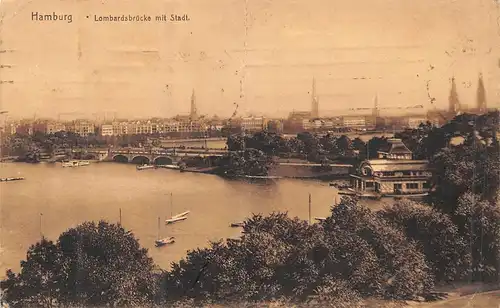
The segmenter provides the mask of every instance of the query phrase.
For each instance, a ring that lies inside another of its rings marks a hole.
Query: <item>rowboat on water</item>
[[[323,217],[315,217],[315,220],[319,221],[323,221],[327,219]]]
[[[173,237],[167,237],[169,238],[160,239],[156,240],[155,243],[156,247],[160,247],[164,246],[168,244],[172,244],[175,243],[175,238]]]
[[[185,211],[185,212],[175,215],[171,217],[172,219],[177,218],[183,217],[188,215],[190,212],[191,211]]]
[[[75,167],[86,166],[90,165],[90,162],[88,161],[84,161],[73,160],[69,161],[63,161],[62,163],[62,167]]]
[[[159,168],[172,169],[176,170],[180,169],[180,166],[176,165],[160,165],[158,166]]]
[[[179,221],[186,220],[187,218],[187,216],[183,216],[179,217],[167,219],[165,221],[166,224],[171,224]]]
[[[244,222],[234,222],[236,223],[231,223],[231,224],[230,226],[235,228],[236,227],[242,227],[244,226]]]
[[[8,178],[0,178],[0,182],[16,181],[23,180],[26,178],[22,177],[10,177]]]
[[[156,167],[153,165],[149,165],[146,164],[138,166],[137,165],[136,169],[139,170],[154,169]]]

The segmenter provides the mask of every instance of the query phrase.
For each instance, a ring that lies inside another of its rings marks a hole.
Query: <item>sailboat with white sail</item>
[[[173,196],[171,192],[171,194],[171,218],[165,220],[166,225],[167,224],[170,224],[187,219],[187,215],[191,212],[190,211],[186,211],[182,213],[175,215],[172,214],[173,212],[173,200],[172,202]]]
[[[158,233],[157,240],[155,240],[155,246],[157,247],[161,247],[166,245],[175,243],[175,237],[172,237],[160,238],[160,228],[161,224],[160,223],[161,219],[162,218],[158,217]]]

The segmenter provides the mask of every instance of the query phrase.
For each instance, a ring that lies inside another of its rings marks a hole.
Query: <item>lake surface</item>
[[[276,211],[288,211],[289,215],[308,220],[308,192],[312,195],[312,217],[327,216],[337,197],[337,191],[326,182],[297,180],[282,180],[266,183],[251,183],[227,180],[213,175],[186,173],[165,169],[136,171],[134,164],[96,163],[81,168],[64,168],[59,164],[48,164],[0,163],[0,177],[24,176],[27,180],[0,183],[0,276],[4,275],[6,269],[11,268],[17,271],[21,260],[25,258],[28,247],[40,239],[40,231],[49,239],[56,240],[60,233],[85,221],[102,219],[118,223],[121,208],[123,227],[133,231],[142,246],[147,248],[157,264],[167,269],[171,262],[182,259],[188,250],[207,246],[209,242],[240,235],[240,229],[229,227],[230,223],[243,220],[253,213],[267,214]],[[160,233],[161,237],[176,236],[176,243],[162,248],[153,247],[158,234],[158,216],[162,220]],[[164,226],[164,219],[187,210],[191,211],[187,220],[168,226]],[[381,202],[366,201],[371,208],[378,208],[382,206]],[[173,194],[173,211],[170,206],[170,193]],[[40,212],[42,217],[40,226]]]

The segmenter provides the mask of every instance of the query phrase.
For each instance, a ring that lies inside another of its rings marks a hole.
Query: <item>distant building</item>
[[[402,195],[425,195],[430,191],[431,187],[430,182],[432,175],[426,160],[412,160],[412,153],[404,144],[400,139],[388,139],[389,146],[378,153],[378,158],[367,160],[361,163],[356,173],[351,175],[351,182],[354,190],[359,196],[376,197]]]
[[[267,129],[269,132],[281,134],[283,131],[283,121],[279,120],[269,120],[267,124]]]
[[[301,121],[304,119],[311,119],[312,117],[312,113],[309,111],[294,111],[290,113],[288,117],[288,120],[295,121]]]
[[[413,129],[417,128],[421,125],[420,124],[428,122],[427,117],[422,116],[420,117],[408,117],[407,120],[407,127]]]
[[[20,125],[17,123],[7,123],[4,130],[6,134],[11,135],[13,135],[17,133],[17,127]]]
[[[49,134],[53,134],[57,132],[65,131],[66,130],[66,126],[63,123],[54,121],[52,122],[47,123],[46,128],[46,133]]]
[[[129,123],[129,134],[135,135],[150,134],[152,133],[152,126],[151,121],[135,121]]]
[[[249,117],[243,117],[241,122],[241,126],[243,130],[243,131],[250,132],[254,132],[261,131],[267,128],[267,124],[268,120],[264,117],[258,117],[253,116]]]
[[[90,135],[95,134],[95,124],[92,122],[85,120],[74,120],[69,126],[69,130],[83,137],[89,136]]]
[[[101,127],[101,131],[100,129],[101,136],[112,136],[114,135],[113,124],[102,124]]]
[[[25,124],[24,123],[17,125],[15,128],[17,134],[24,135],[33,135],[33,125],[31,124]]]
[[[111,125],[112,125],[113,133],[112,135],[115,136],[121,136],[128,135],[129,133],[129,123],[126,121],[113,121]]]
[[[343,126],[346,127],[356,129],[362,129],[366,128],[367,121],[365,116],[344,116],[343,119]]]

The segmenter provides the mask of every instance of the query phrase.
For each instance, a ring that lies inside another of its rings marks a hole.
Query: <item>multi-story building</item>
[[[364,116],[344,116],[343,119],[343,126],[346,127],[356,129],[362,129],[366,128],[367,124],[366,117]]]
[[[173,119],[176,121],[177,131],[183,133],[191,133],[204,132],[207,130],[207,126],[204,122],[203,119],[194,119],[193,120],[191,116],[178,116]]]
[[[113,124],[102,124],[100,130],[101,136],[112,136],[114,135]]]
[[[87,120],[74,120],[69,126],[69,130],[83,137],[89,136],[90,135],[95,134],[95,125],[94,123]]]
[[[48,122],[46,128],[46,133],[49,134],[53,134],[57,132],[65,131],[66,130],[66,126],[62,123],[54,121],[50,121],[52,122]]]
[[[270,132],[279,134],[283,132],[283,122],[280,120],[269,120],[267,124],[267,130]]]
[[[404,144],[401,139],[389,139],[387,148],[381,149],[378,153],[378,158],[367,160],[361,163],[355,174],[351,174],[352,192],[354,191],[357,195],[364,197],[377,197],[407,195],[427,195],[431,188],[430,182],[432,175],[427,160],[412,160],[412,153]]]
[[[7,123],[4,130],[6,134],[11,135],[13,135],[17,133],[17,128],[19,125],[19,123]]]
[[[113,132],[113,136],[119,136],[128,135],[129,131],[129,123],[126,121],[113,121],[111,125],[112,125]]]
[[[264,117],[260,116],[261,117],[251,116],[249,117],[243,117],[242,120],[241,125],[243,130],[247,132],[252,132],[261,131],[267,128],[267,124],[268,120]]]
[[[152,125],[151,121],[134,121],[129,123],[129,128],[128,130],[129,134],[136,135],[147,134],[151,134],[152,132]]]
[[[17,134],[24,135],[33,135],[34,131],[33,130],[33,125],[30,123],[21,123],[17,125],[16,125],[15,129]]]

